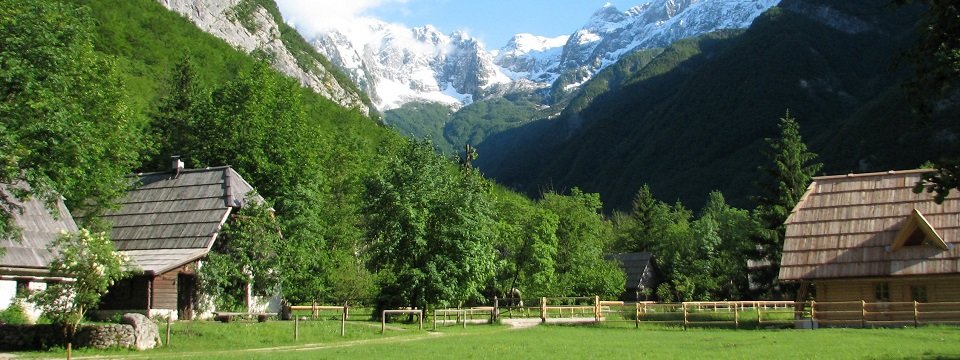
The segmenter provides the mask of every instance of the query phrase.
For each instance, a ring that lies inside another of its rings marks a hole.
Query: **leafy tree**
[[[914,68],[915,74],[914,78],[905,84],[909,95],[914,102],[915,108],[928,117],[933,111],[932,105],[945,96],[949,96],[951,91],[956,90],[960,76],[960,36],[960,6],[954,0],[895,0],[901,5],[916,2],[928,6],[925,17],[920,23],[920,38],[908,54]]]
[[[114,251],[112,241],[103,233],[93,233],[85,228],[76,233],[64,233],[50,245],[50,250],[57,254],[50,264],[51,274],[75,279],[67,282],[50,283],[45,290],[32,294],[29,299],[55,324],[63,326],[68,342],[72,342],[78,326],[88,310],[98,305],[101,297],[113,283],[129,275],[126,270],[130,264],[128,259]]]
[[[822,168],[822,164],[814,161],[818,155],[808,151],[801,137],[798,123],[787,111],[784,117],[780,119],[779,127],[781,131],[780,139],[766,139],[770,149],[764,153],[769,160],[769,164],[760,168],[762,174],[757,183],[761,194],[755,198],[757,204],[755,215],[762,229],[756,239],[756,252],[753,258],[766,264],[757,271],[757,282],[768,295],[781,296],[776,280],[778,275],[785,232],[784,224],[789,214],[805,192],[813,177]]]
[[[915,69],[915,77],[906,83],[907,91],[914,103],[914,107],[928,118],[934,111],[934,104],[946,97],[956,96],[960,82],[960,17],[960,5],[950,0],[917,0],[928,7],[925,18],[921,21],[920,38],[909,55]],[[942,203],[951,190],[960,188],[960,161],[955,158],[939,160],[936,172],[925,174],[914,190],[917,193],[923,192],[936,193],[935,198],[936,203]],[[896,0],[901,4],[911,3],[913,0]]]
[[[248,201],[246,206],[232,216],[232,220],[226,223],[200,271],[200,278],[206,294],[210,294],[218,309],[240,310],[248,307],[245,303],[248,285],[253,296],[268,296],[276,294],[280,269],[277,253],[282,241],[280,232],[270,208],[267,204]]]
[[[518,289],[523,296],[532,297],[552,296],[557,279],[556,266],[558,240],[556,233],[560,222],[557,215],[540,207],[528,200],[517,195],[505,194],[495,199],[497,239],[495,247],[499,255],[497,270],[497,291],[500,296],[514,297],[512,289]]]
[[[86,10],[54,1],[25,0],[5,2],[0,7],[0,91],[3,95],[0,105],[0,183],[12,184],[21,181],[30,185],[29,191],[19,194],[20,199],[35,195],[51,206],[60,195],[64,196],[71,208],[95,215],[99,209],[109,206],[125,191],[127,184],[124,176],[138,163],[140,150],[144,144],[137,119],[126,107],[127,94],[113,60],[95,52],[93,44],[93,25]],[[0,233],[7,234],[11,230],[10,211],[17,211],[8,198],[0,198]]]
[[[603,260],[603,254],[612,241],[612,227],[601,215],[602,203],[598,194],[585,193],[575,187],[569,196],[552,193],[545,194],[539,205],[557,216],[559,220],[556,234],[557,240],[556,270],[557,274],[557,284],[554,290],[558,295],[575,296],[597,295],[606,296],[617,296],[622,293],[625,282],[623,273],[614,261]]]
[[[749,271],[746,260],[754,250],[752,239],[759,232],[759,225],[749,211],[733,207],[727,204],[722,194],[718,191],[709,193],[707,202],[700,215],[701,220],[709,220],[716,224],[716,234],[720,239],[715,256],[711,259],[712,263],[712,276],[720,281],[717,288],[713,292],[716,299],[748,299],[751,294],[747,275]]]
[[[389,162],[385,170],[365,180],[364,207],[363,213],[367,214],[367,226],[373,268],[380,273],[381,295],[379,306],[405,305],[423,309],[437,305],[450,305],[479,298],[481,291],[493,274],[492,221],[489,204],[486,198],[487,186],[473,171],[456,171],[454,167],[436,155],[430,143],[409,140]]]

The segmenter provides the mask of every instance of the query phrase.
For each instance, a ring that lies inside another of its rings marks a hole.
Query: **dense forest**
[[[151,0],[81,1],[24,0],[0,5],[0,86],[5,96],[0,102],[0,184],[26,183],[30,187],[15,197],[35,196],[51,202],[63,195],[72,210],[86,214],[82,227],[98,231],[109,227],[95,216],[124,193],[127,173],[165,170],[172,155],[182,156],[188,167],[232,165],[268,202],[245,208],[223,232],[201,273],[206,292],[218,295],[217,306],[226,309],[243,307],[236,284],[252,281],[257,294],[280,292],[289,303],[361,301],[384,307],[407,306],[426,308],[484,302],[493,295],[618,297],[624,290],[624,273],[604,254],[645,251],[654,252],[663,283],[644,295],[664,301],[789,297],[789,289],[775,283],[785,217],[822,166],[801,138],[800,124],[815,124],[773,102],[760,112],[774,129],[759,145],[725,153],[751,160],[750,172],[732,168],[712,175],[736,177],[742,193],[752,193],[752,210],[731,206],[720,191],[703,191],[700,210],[658,200],[641,175],[622,185],[634,188],[609,198],[573,187],[566,191],[544,190],[535,201],[491,181],[476,167],[485,154],[469,152],[445,158],[431,140],[409,140],[357,111],[340,107],[271,68],[269,54],[239,52]],[[604,108],[608,117],[631,121],[629,104],[638,104],[637,94],[652,94],[652,80],[695,76],[684,70],[696,63],[659,67],[667,58],[692,59],[719,49],[751,45],[734,31],[678,43],[671,48],[630,58],[639,73],[598,76],[610,86],[630,91],[584,96],[596,99],[572,100],[586,115]],[[489,117],[505,124],[525,121],[509,110],[533,106],[529,98],[504,99],[512,105],[488,103],[461,116],[463,123]],[[584,134],[617,133],[610,119],[598,117],[586,122]],[[17,234],[10,220],[11,204],[6,197],[0,201],[4,237]],[[550,155],[533,152],[523,156],[543,156],[544,164],[570,157],[566,150]],[[732,56],[727,49],[697,60],[705,64]],[[722,98],[734,107],[757,110],[757,103]],[[439,119],[445,115],[440,108],[408,108]],[[598,165],[605,159],[584,151],[580,162]],[[606,215],[604,200],[625,210]],[[787,14],[771,13],[763,20],[774,24]],[[706,166],[673,159],[689,169]],[[474,139],[466,126],[457,138]],[[747,269],[747,260],[756,260],[760,267]],[[701,123],[716,136],[725,133]],[[723,152],[725,144],[704,151]],[[658,168],[630,164],[648,172]],[[603,179],[607,173],[598,170],[592,176]]]

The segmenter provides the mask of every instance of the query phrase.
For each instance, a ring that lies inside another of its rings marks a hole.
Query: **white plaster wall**
[[[12,303],[14,297],[16,293],[16,282],[8,280],[0,280],[0,310],[7,309]]]

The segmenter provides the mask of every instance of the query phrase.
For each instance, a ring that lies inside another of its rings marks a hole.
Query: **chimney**
[[[179,155],[174,155],[176,156],[172,156],[172,166],[171,170],[174,174],[174,178],[178,178],[181,172],[184,168],[184,164]]]

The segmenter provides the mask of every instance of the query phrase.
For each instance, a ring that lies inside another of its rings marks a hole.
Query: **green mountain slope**
[[[243,70],[251,69],[257,62],[253,57],[235,49],[223,41],[197,28],[193,23],[152,0],[67,0],[87,7],[96,24],[96,50],[113,57],[125,78],[125,85],[129,94],[129,104],[143,121],[155,105],[175,64],[185,56],[192,58],[197,65],[197,75],[202,84],[221,84],[231,80]],[[349,132],[369,140],[370,151],[382,138],[394,138],[394,134],[355,110],[346,109],[304,88],[301,92],[310,117],[319,123],[328,132]],[[323,65],[329,64],[292,29],[282,30],[283,42],[294,48],[294,54],[320,60]],[[258,1],[277,17],[276,5],[271,1]],[[334,73],[340,79],[346,79],[342,74]]]
[[[710,190],[721,190],[734,205],[745,206],[762,159],[763,138],[776,135],[776,121],[788,109],[799,120],[804,138],[825,164],[824,173],[872,171],[916,167],[920,162],[958,151],[958,125],[947,121],[957,109],[947,109],[932,123],[923,123],[912,115],[899,87],[907,71],[893,70],[896,57],[911,43],[919,8],[896,8],[884,1],[833,2],[788,0],[756,20],[752,27],[742,34],[719,33],[676,43],[635,72],[615,64],[627,79],[620,88],[593,96],[580,111],[570,111],[555,119],[545,120],[496,135],[478,145],[478,167],[504,184],[535,194],[545,187],[563,189],[576,186],[601,194],[610,208],[626,208],[637,189],[646,182],[662,200],[679,200],[698,208]]]

